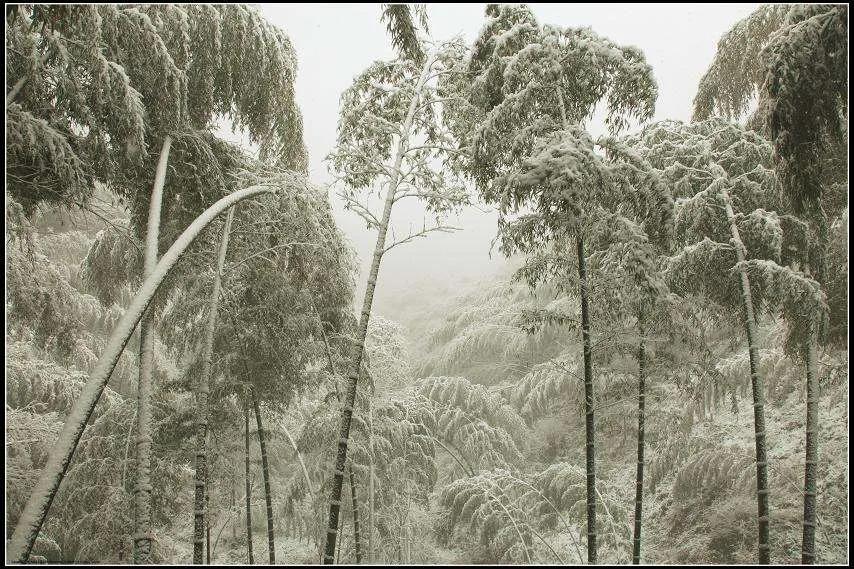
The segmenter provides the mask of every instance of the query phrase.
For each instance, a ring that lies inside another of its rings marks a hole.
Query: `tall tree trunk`
[[[375,563],[375,558],[373,534],[374,530],[374,494],[375,490],[374,485],[374,467],[373,458],[374,452],[373,437],[372,404],[369,399],[368,406],[369,446],[370,450],[369,457],[370,462],[369,469],[369,516],[368,521],[369,525],[368,530],[368,563]]]
[[[150,276],[146,278],[110,335],[105,348],[90,374],[89,378],[75,401],[36,485],[23,509],[7,548],[7,559],[16,562],[26,562],[75,451],[76,447],[113,370],[139,321],[165,277],[176,263],[180,256],[207,225],[224,210],[245,199],[263,194],[276,193],[273,189],[263,186],[253,186],[224,197],[211,206],[191,223],[163,256]]]
[[[640,338],[637,357],[638,363],[638,420],[637,443],[637,466],[633,544],[633,564],[640,564],[643,494],[644,464],[645,424],[645,395],[646,363],[645,328],[641,317],[638,324]]]
[[[153,329],[150,311],[146,311],[139,326],[140,332],[137,423],[137,478],[134,490],[135,508],[135,531],[133,556],[135,564],[151,564],[152,535],[151,526],[151,478],[152,410]],[[171,136],[166,135],[163,140],[152,189],[146,235],[143,272],[144,279],[150,277],[156,267],[158,258],[159,230],[163,188],[165,181],[171,145]]]
[[[804,487],[803,496],[803,523],[802,564],[813,564],[815,560],[815,539],[818,449],[818,421],[819,385],[817,369],[816,338],[815,330],[812,330],[808,342],[806,358],[807,376],[807,385],[805,455]]]
[[[820,392],[817,363],[818,323],[814,321],[807,341],[806,352],[806,370],[807,374],[806,389],[805,465],[804,472],[802,547],[802,564],[814,564],[816,555],[815,541],[818,453],[818,407]],[[819,201],[809,213],[807,220],[811,227],[817,243],[816,249],[810,253],[809,271],[824,289],[826,279],[829,232],[828,218]]]
[[[253,389],[251,394],[258,434],[259,443],[261,455],[263,480],[265,493],[265,499],[267,519],[267,530],[269,559],[270,565],[275,565],[275,545],[273,521],[273,513],[269,474],[268,460],[263,427],[258,399]]]
[[[351,461],[349,469],[349,484],[351,492],[351,504],[353,516],[353,528],[355,555],[357,564],[361,563],[362,554],[361,553],[360,532],[359,511],[358,506],[357,491],[353,469]]]
[[[739,273],[744,311],[744,323],[748,341],[749,362],[754,412],[755,447],[757,476],[758,536],[758,559],[760,564],[770,564],[769,527],[769,492],[767,480],[767,461],[764,404],[765,391],[762,379],[758,373],[758,352],[756,323],[749,278],[745,267],[741,266]],[[741,264],[746,258],[746,249],[740,237],[729,195],[726,191],[722,191],[732,239],[735,247],[737,261]]]
[[[585,425],[586,447],[586,486],[588,563],[596,564],[597,554],[595,467],[595,437],[592,350],[590,332],[588,286],[583,240],[580,236],[577,240],[577,256],[582,326],[585,394]]]
[[[210,377],[214,336],[216,327],[223,269],[227,252],[230,230],[235,208],[230,208],[223,227],[213,287],[209,300],[208,317],[203,355],[202,369],[197,389],[196,462],[194,486],[195,492],[194,527],[194,564],[202,564],[205,531],[207,470],[207,453],[206,442],[208,429]]]
[[[231,483],[231,501],[230,505],[233,512],[237,512],[238,510],[236,499],[237,472],[236,469],[231,472],[233,473]],[[235,515],[235,516],[231,524],[232,541],[237,538],[236,530],[236,526],[239,519],[239,513]]]
[[[351,365],[345,397],[341,410],[340,429],[335,467],[332,484],[324,559],[324,564],[332,564],[335,560],[335,548],[340,511],[344,472],[346,466],[349,437],[358,380],[361,368],[374,293],[381,261],[384,252],[387,232],[395,195],[399,184],[400,168],[422,89],[427,79],[432,60],[428,57],[415,88],[415,92],[402,127],[395,159],[392,178],[390,178],[367,284],[361,312],[356,342],[356,348]]]
[[[210,520],[208,516],[206,519],[206,562],[209,566],[211,563],[211,554],[210,531]],[[206,506],[209,510],[209,495],[206,495]]]
[[[245,403],[245,451],[244,455],[245,459],[245,488],[246,528],[248,559],[250,565],[254,564],[252,534],[251,505],[250,463],[249,413],[249,402],[247,397]]]
[[[343,541],[343,535],[344,523],[343,518],[339,526],[339,531],[342,535],[342,539],[338,540],[336,553],[335,564],[340,564],[340,559],[341,549]]]

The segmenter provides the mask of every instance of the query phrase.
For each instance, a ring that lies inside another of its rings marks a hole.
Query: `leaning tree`
[[[321,317],[331,332],[337,332],[348,319],[352,303],[351,254],[332,217],[328,197],[301,174],[265,172],[254,176],[270,183],[277,180],[289,193],[242,206],[236,213],[230,233],[228,258],[217,271],[210,271],[209,260],[217,244],[213,239],[185,260],[184,277],[172,298],[161,322],[165,341],[177,355],[201,351],[201,357],[193,364],[191,373],[199,373],[200,392],[210,391],[213,410],[200,401],[197,410],[201,419],[227,411],[228,405],[217,404],[245,396],[258,424],[267,515],[270,562],[274,562],[272,500],[265,436],[271,431],[263,427],[261,410],[280,413],[304,390],[316,387],[316,375],[306,372],[315,362],[326,359],[316,320]],[[221,281],[222,295],[216,295],[217,282]]]
[[[643,120],[652,116],[657,89],[651,70],[639,49],[619,46],[589,30],[541,26],[527,7],[490,5],[486,10],[489,18],[459,74],[447,78],[446,89],[468,101],[446,117],[465,151],[456,164],[474,181],[484,201],[498,206],[504,253],[531,252],[548,242],[564,248],[575,241],[581,310],[585,384],[588,542],[588,561],[596,562],[596,517],[592,350],[590,333],[587,272],[584,234],[597,204],[597,198],[607,193],[607,166],[580,124],[590,117],[599,101],[607,100],[606,124],[615,132],[624,127],[632,116]]]
[[[454,230],[442,221],[447,214],[468,201],[464,188],[446,165],[456,150],[450,133],[442,124],[443,99],[438,92],[438,80],[459,44],[453,42],[432,46],[421,40],[424,57],[415,59],[403,56],[391,61],[377,61],[356,77],[353,84],[342,95],[337,144],[328,159],[346,208],[359,214],[369,229],[377,230],[377,239],[370,267],[355,340],[355,348],[347,370],[348,380],[343,396],[340,415],[340,435],[332,485],[324,563],[333,562],[351,422],[370,315],[381,262],[385,254],[393,248],[433,232]],[[396,236],[390,222],[395,205],[408,198],[420,201],[432,219],[402,235]],[[385,193],[381,212],[372,211],[370,197],[378,186]]]
[[[197,218],[181,235],[163,256],[152,273],[144,282],[113,330],[103,352],[94,367],[66,419],[57,441],[49,454],[46,466],[41,473],[37,484],[26,503],[9,543],[7,555],[10,560],[26,562],[36,538],[69,465],[81,436],[120,356],[134,330],[167,274],[190,244],[208,224],[220,214],[236,203],[262,194],[275,192],[275,188],[263,186],[252,186],[220,199]]]
[[[7,12],[7,45],[14,55],[8,80],[15,82],[7,97],[12,166],[20,183],[9,189],[30,210],[41,200],[79,205],[86,202],[96,181],[103,182],[131,205],[132,217],[140,234],[147,214],[145,274],[152,272],[158,248],[160,205],[166,199],[173,239],[195,216],[223,194],[208,193],[209,187],[190,184],[180,174],[181,166],[195,179],[218,169],[217,144],[207,132],[214,117],[226,116],[238,127],[245,128],[253,141],[260,143],[262,156],[285,166],[305,169],[301,118],[293,100],[294,56],[288,37],[264,21],[256,11],[242,6],[167,6],[113,6],[16,8]],[[139,401],[136,557],[143,561],[150,556],[150,454],[151,332],[148,317],[142,327]],[[147,145],[161,146],[156,170],[150,162]],[[263,81],[244,81],[248,69],[262,70]],[[169,185],[163,188],[171,153],[173,166]],[[201,544],[196,544],[195,559],[201,562]]]

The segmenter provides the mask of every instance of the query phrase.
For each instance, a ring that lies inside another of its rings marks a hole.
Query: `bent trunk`
[[[585,424],[586,446],[586,493],[587,515],[587,539],[588,563],[595,564],[597,556],[595,468],[595,441],[592,354],[590,331],[588,297],[588,288],[583,240],[580,236],[577,240],[577,255],[582,326],[585,394]]]
[[[802,564],[813,564],[815,560],[815,538],[817,478],[818,448],[818,414],[819,386],[817,368],[816,345],[814,330],[810,335],[806,356],[807,378],[807,394],[804,485],[803,498]]]
[[[637,467],[634,524],[633,549],[633,564],[640,564],[643,493],[644,462],[645,426],[645,390],[646,368],[646,355],[644,335],[645,331],[642,321],[639,321],[639,331],[640,339],[637,356],[638,362],[638,420],[637,443]]]
[[[283,423],[279,423],[280,427],[285,434],[297,457],[300,463],[304,478],[306,482],[308,492],[311,497],[313,497],[314,493],[310,478],[301,452],[300,451],[292,436]]]
[[[151,528],[151,479],[152,410],[151,406],[153,353],[153,331],[150,313],[146,313],[143,317],[140,326],[139,370],[137,421],[137,478],[134,490],[135,510],[135,529],[133,555],[135,564],[147,564],[151,562],[152,535]],[[152,189],[146,235],[143,274],[144,278],[150,277],[157,264],[160,219],[163,189],[171,145],[171,136],[165,135],[163,142]]]
[[[753,399],[754,415],[755,446],[757,477],[758,532],[758,559],[760,564],[770,564],[769,527],[769,493],[767,481],[767,462],[764,408],[764,387],[762,379],[758,373],[758,353],[756,324],[749,279],[746,269],[742,267],[739,272],[744,314],[744,323],[748,341],[748,347],[751,383]],[[746,256],[746,249],[740,237],[729,195],[725,190],[722,194],[736,252],[737,262],[744,263]]]
[[[392,207],[400,176],[400,168],[422,88],[425,83],[432,62],[429,57],[424,66],[403,124],[396,154],[392,178],[390,178],[367,284],[361,312],[355,353],[351,365],[345,398],[341,407],[341,415],[337,454],[333,476],[326,541],[323,561],[326,565],[335,563],[336,540],[338,530],[344,471],[346,465],[350,429],[359,374],[361,369],[367,331],[380,263],[383,255]]]
[[[275,565],[275,548],[272,503],[270,485],[268,461],[264,433],[258,400],[253,390],[252,395],[252,400],[258,434],[262,465],[262,471],[265,494],[265,500],[267,519],[267,529],[269,560],[271,565]]]
[[[252,536],[251,503],[250,466],[249,449],[250,451],[249,424],[249,404],[248,397],[245,406],[245,495],[246,519],[248,563],[254,565]]]
[[[235,209],[231,207],[226,218],[221,239],[213,287],[209,301],[209,309],[203,356],[202,370],[197,390],[196,463],[194,486],[195,490],[194,531],[194,564],[202,564],[205,532],[205,517],[207,473],[207,453],[206,444],[209,408],[208,410],[209,383],[211,367],[214,335],[216,326],[223,268],[227,252],[230,229]]]
[[[75,451],[76,447],[113,370],[122,352],[164,278],[176,263],[180,256],[207,225],[222,212],[240,201],[266,193],[274,193],[273,189],[261,186],[254,186],[224,197],[211,206],[192,222],[163,256],[150,276],[146,278],[112,332],[105,348],[78,397],[75,401],[36,485],[23,509],[7,548],[7,559],[14,562],[26,562]]]

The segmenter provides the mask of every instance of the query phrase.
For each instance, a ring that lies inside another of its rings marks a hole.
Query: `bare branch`
[[[417,238],[422,237],[434,232],[438,232],[449,233],[462,230],[462,228],[452,226],[438,225],[433,227],[427,228],[426,227],[419,231],[414,233],[410,232],[408,236],[402,239],[394,241],[382,251],[384,255],[386,253],[394,247],[411,241]]]

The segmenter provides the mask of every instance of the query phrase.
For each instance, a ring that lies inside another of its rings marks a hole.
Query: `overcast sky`
[[[297,100],[304,116],[305,140],[310,157],[310,176],[315,183],[324,184],[330,181],[324,159],[335,144],[339,97],[357,74],[374,60],[395,57],[381,17],[381,4],[260,4],[263,14],[288,34],[296,49],[299,65],[296,87]],[[586,26],[618,43],[641,47],[652,67],[660,89],[655,118],[690,119],[691,104],[700,78],[713,58],[718,39],[740,19],[753,12],[757,4],[683,5],[637,5],[529,4],[541,23],[573,27]],[[378,289],[380,306],[404,287],[477,278],[492,271],[500,261],[500,253],[494,250],[492,262],[489,257],[490,243],[495,234],[495,214],[470,209],[452,222],[465,230],[454,234],[436,234],[392,250],[383,261]],[[484,4],[427,4],[431,37],[441,40],[460,34],[470,43],[484,24]],[[359,217],[343,210],[340,203],[333,197],[337,221],[359,254],[361,270],[358,281],[359,302],[375,240],[375,233],[367,231]],[[422,216],[418,206],[394,211],[392,220],[404,234],[410,222],[420,224]],[[595,123],[588,126],[594,134],[602,128]]]

